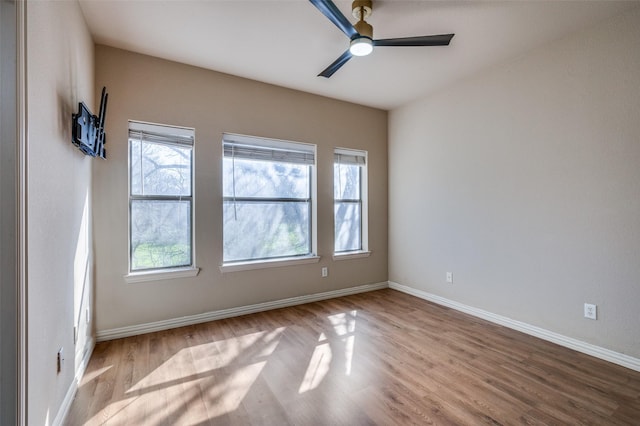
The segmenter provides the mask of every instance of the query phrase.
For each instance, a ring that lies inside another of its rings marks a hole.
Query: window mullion
[[[161,201],[191,201],[193,197],[191,196],[177,196],[169,195],[171,196],[165,195],[141,195],[131,195],[130,198],[132,200],[138,200]]]
[[[289,203],[287,202],[296,203],[308,203],[312,200],[309,198],[277,198],[245,197],[232,197],[226,196],[222,198],[224,202],[236,202],[259,203]]]

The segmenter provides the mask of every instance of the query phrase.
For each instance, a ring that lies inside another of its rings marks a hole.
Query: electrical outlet
[[[321,270],[321,276],[323,277],[327,277],[328,275],[328,267],[322,267]]]
[[[453,283],[453,273],[451,272],[446,272],[446,282],[449,283]]]
[[[584,317],[589,319],[596,320],[597,320],[597,305],[593,304],[585,303],[584,306]]]
[[[64,357],[63,348],[61,347],[57,353],[57,373],[60,373],[62,370],[64,362]]]

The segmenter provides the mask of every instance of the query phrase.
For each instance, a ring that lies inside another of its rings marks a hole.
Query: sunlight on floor
[[[114,422],[121,424],[159,424],[168,419],[174,424],[196,424],[237,411],[281,342],[286,326],[275,329],[248,333],[200,344],[194,343],[185,348],[184,341],[158,340],[149,345],[145,353],[133,351],[127,356],[147,358],[150,370],[138,371],[132,369],[121,382],[104,382],[104,386],[113,386],[113,392],[119,394],[120,398],[96,412],[92,419],[95,423]],[[327,316],[327,322],[319,333],[317,343],[309,355],[309,361],[298,391],[299,395],[317,389],[332,371],[347,376],[351,375],[356,342],[356,325],[358,312],[353,310]],[[108,366],[87,374],[86,380],[96,380],[112,367]],[[202,406],[201,410],[188,410],[189,406]],[[176,339],[185,339],[184,335],[176,335]]]
[[[351,373],[352,366],[353,358],[355,343],[355,335],[352,335],[346,338],[345,347],[345,373],[348,377]]]
[[[93,416],[92,420],[101,423],[108,420],[115,421],[119,424],[157,424],[161,424],[164,419],[179,419],[181,424],[192,424],[235,411],[247,394],[267,362],[267,357],[274,352],[286,327],[280,327],[275,330],[256,332],[181,349],[145,376],[126,389],[126,383],[114,384],[116,391],[119,386],[124,386],[122,399],[105,407]],[[197,399],[204,399],[207,409],[199,412],[184,409]],[[88,380],[96,378],[111,367],[106,367],[87,376]],[[162,356],[161,351],[170,351],[165,346],[157,349],[159,353],[149,353],[150,358]],[[131,371],[131,381],[135,380],[135,371]]]
[[[351,373],[355,343],[355,336],[357,315],[357,310],[353,310],[348,313],[343,313],[335,315],[329,316],[329,319],[334,327],[335,332],[340,336],[344,336],[348,334],[343,340],[345,353],[345,374],[350,375]]]
[[[209,386],[203,383],[204,396],[208,401],[207,405],[209,413],[209,417],[216,417],[236,410],[268,361],[263,361],[246,366],[236,370],[229,376],[215,386]]]
[[[301,384],[298,393],[300,394],[316,388],[321,382],[329,371],[332,357],[331,347],[329,343],[323,343],[316,346]]]
[[[318,340],[319,344],[315,348],[298,392],[300,394],[317,388],[331,369],[331,363],[334,358],[332,350],[332,343],[324,332],[321,332]],[[352,364],[355,345],[355,336],[357,311],[354,310],[348,313],[342,313],[328,316],[328,318],[333,328],[333,332],[338,336],[342,338],[337,341],[342,342],[344,347],[344,371],[347,376],[351,374]],[[334,339],[333,345],[336,346]]]
[[[110,365],[105,367],[104,367],[95,371],[85,373],[84,377],[83,378],[83,382],[89,382],[93,380],[97,377],[101,375],[113,367],[114,366]]]

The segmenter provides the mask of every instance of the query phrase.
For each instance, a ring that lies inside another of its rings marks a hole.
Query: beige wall
[[[634,357],[640,357],[640,318],[637,307],[640,295],[640,9],[534,51],[509,64],[500,66],[430,97],[390,112],[389,126],[390,226],[390,280],[407,286],[520,321]],[[583,319],[583,302],[598,304],[598,321]],[[454,284],[445,283],[445,272],[453,271]]]
[[[92,304],[91,201],[91,165],[94,160],[82,154],[71,142],[71,114],[77,111],[78,102],[83,101],[94,110],[94,82],[93,77],[94,47],[77,2],[29,2],[27,9],[28,161],[27,263],[28,273],[28,424],[43,425],[52,423],[58,414],[65,398],[71,396],[75,376],[84,356],[91,346],[91,325],[84,320],[84,309]],[[56,373],[56,354],[62,347],[66,358],[61,374]],[[79,327],[78,340],[74,343],[74,325]]]
[[[387,112],[364,107],[103,46],[96,46],[96,91],[105,85],[110,93],[107,119],[107,160],[96,163],[93,170],[96,270],[96,324],[98,332],[286,298],[387,281]],[[312,143],[318,145],[318,254],[323,258],[316,264],[222,274],[218,268],[222,260],[221,136],[223,132],[228,132]],[[127,127],[129,119],[195,128],[195,195],[196,261],[201,270],[198,277],[129,284],[124,281],[128,265],[127,223],[128,219],[127,182]],[[332,261],[333,240],[332,159],[334,147],[363,149],[369,152],[370,249],[374,252],[368,259]],[[321,266],[329,266],[329,278],[320,278]]]

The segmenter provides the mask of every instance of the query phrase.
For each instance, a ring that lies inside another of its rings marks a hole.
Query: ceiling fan
[[[365,56],[371,53],[374,47],[381,46],[447,46],[455,34],[448,34],[384,39],[373,40],[373,27],[364,20],[372,14],[372,0],[354,0],[352,4],[352,14],[359,21],[353,26],[331,0],[309,0],[319,10],[350,39],[350,47],[343,54],[317,76],[329,78],[353,56]]]

